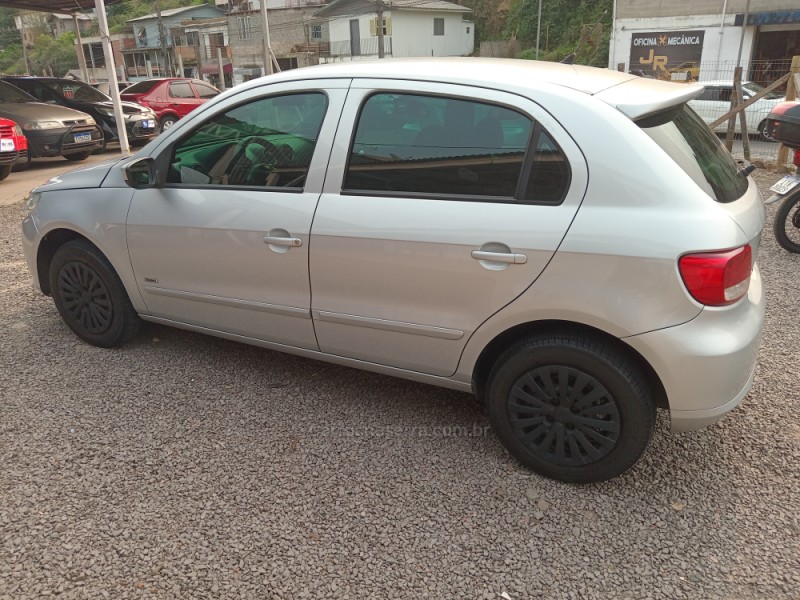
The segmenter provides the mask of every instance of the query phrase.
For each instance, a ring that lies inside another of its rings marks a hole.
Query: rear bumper
[[[748,296],[734,306],[722,308],[706,308],[693,320],[681,325],[626,338],[623,340],[638,351],[652,366],[660,378],[667,395],[673,431],[691,431],[710,425],[740,404],[752,385],[765,313],[765,305],[759,269],[756,264],[753,271]]]

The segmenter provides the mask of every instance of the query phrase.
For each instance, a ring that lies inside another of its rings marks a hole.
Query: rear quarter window
[[[712,198],[721,203],[733,202],[742,196],[748,188],[747,178],[741,173],[739,166],[720,140],[694,111],[685,104],[667,113],[641,120],[637,124]]]

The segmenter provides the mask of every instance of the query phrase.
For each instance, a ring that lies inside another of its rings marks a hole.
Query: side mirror
[[[156,171],[154,158],[149,157],[145,157],[134,161],[127,165],[123,170],[123,176],[127,185],[135,189],[141,189],[153,187],[157,187]]]

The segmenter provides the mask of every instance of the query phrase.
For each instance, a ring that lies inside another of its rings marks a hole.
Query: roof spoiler
[[[697,97],[702,93],[704,86],[698,83],[692,84],[667,82],[648,78],[635,78],[599,92],[596,96],[600,99],[613,106],[634,121],[663,112],[683,104]]]

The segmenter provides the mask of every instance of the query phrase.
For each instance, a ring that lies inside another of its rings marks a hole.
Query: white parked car
[[[81,339],[99,346],[119,345],[134,336],[142,319],[318,359],[474,393],[485,400],[494,430],[511,455],[540,474],[567,481],[590,482],[617,476],[636,463],[652,436],[657,407],[669,410],[673,429],[684,432],[712,423],[739,404],[751,387],[764,315],[764,298],[756,260],[765,211],[755,184],[686,103],[702,91],[700,86],[655,81],[609,70],[530,61],[461,58],[358,62],[292,70],[236,86],[194,111],[134,156],[61,175],[33,191],[22,227],[24,252],[36,286],[51,297],[65,322]]]
[[[705,88],[702,94],[688,103],[701,116],[706,123],[710,124],[728,112],[731,107],[731,100],[733,93],[733,83],[729,81],[701,81]],[[775,105],[785,101],[784,97],[774,92],[770,92],[745,109],[745,113],[748,132],[752,135],[758,134],[764,141],[773,141],[767,129],[767,117]],[[749,100],[764,88],[755,82],[742,82],[742,96],[744,101]],[[728,120],[713,128],[716,133],[727,132]],[[740,121],[737,116],[735,132],[741,133]]]

